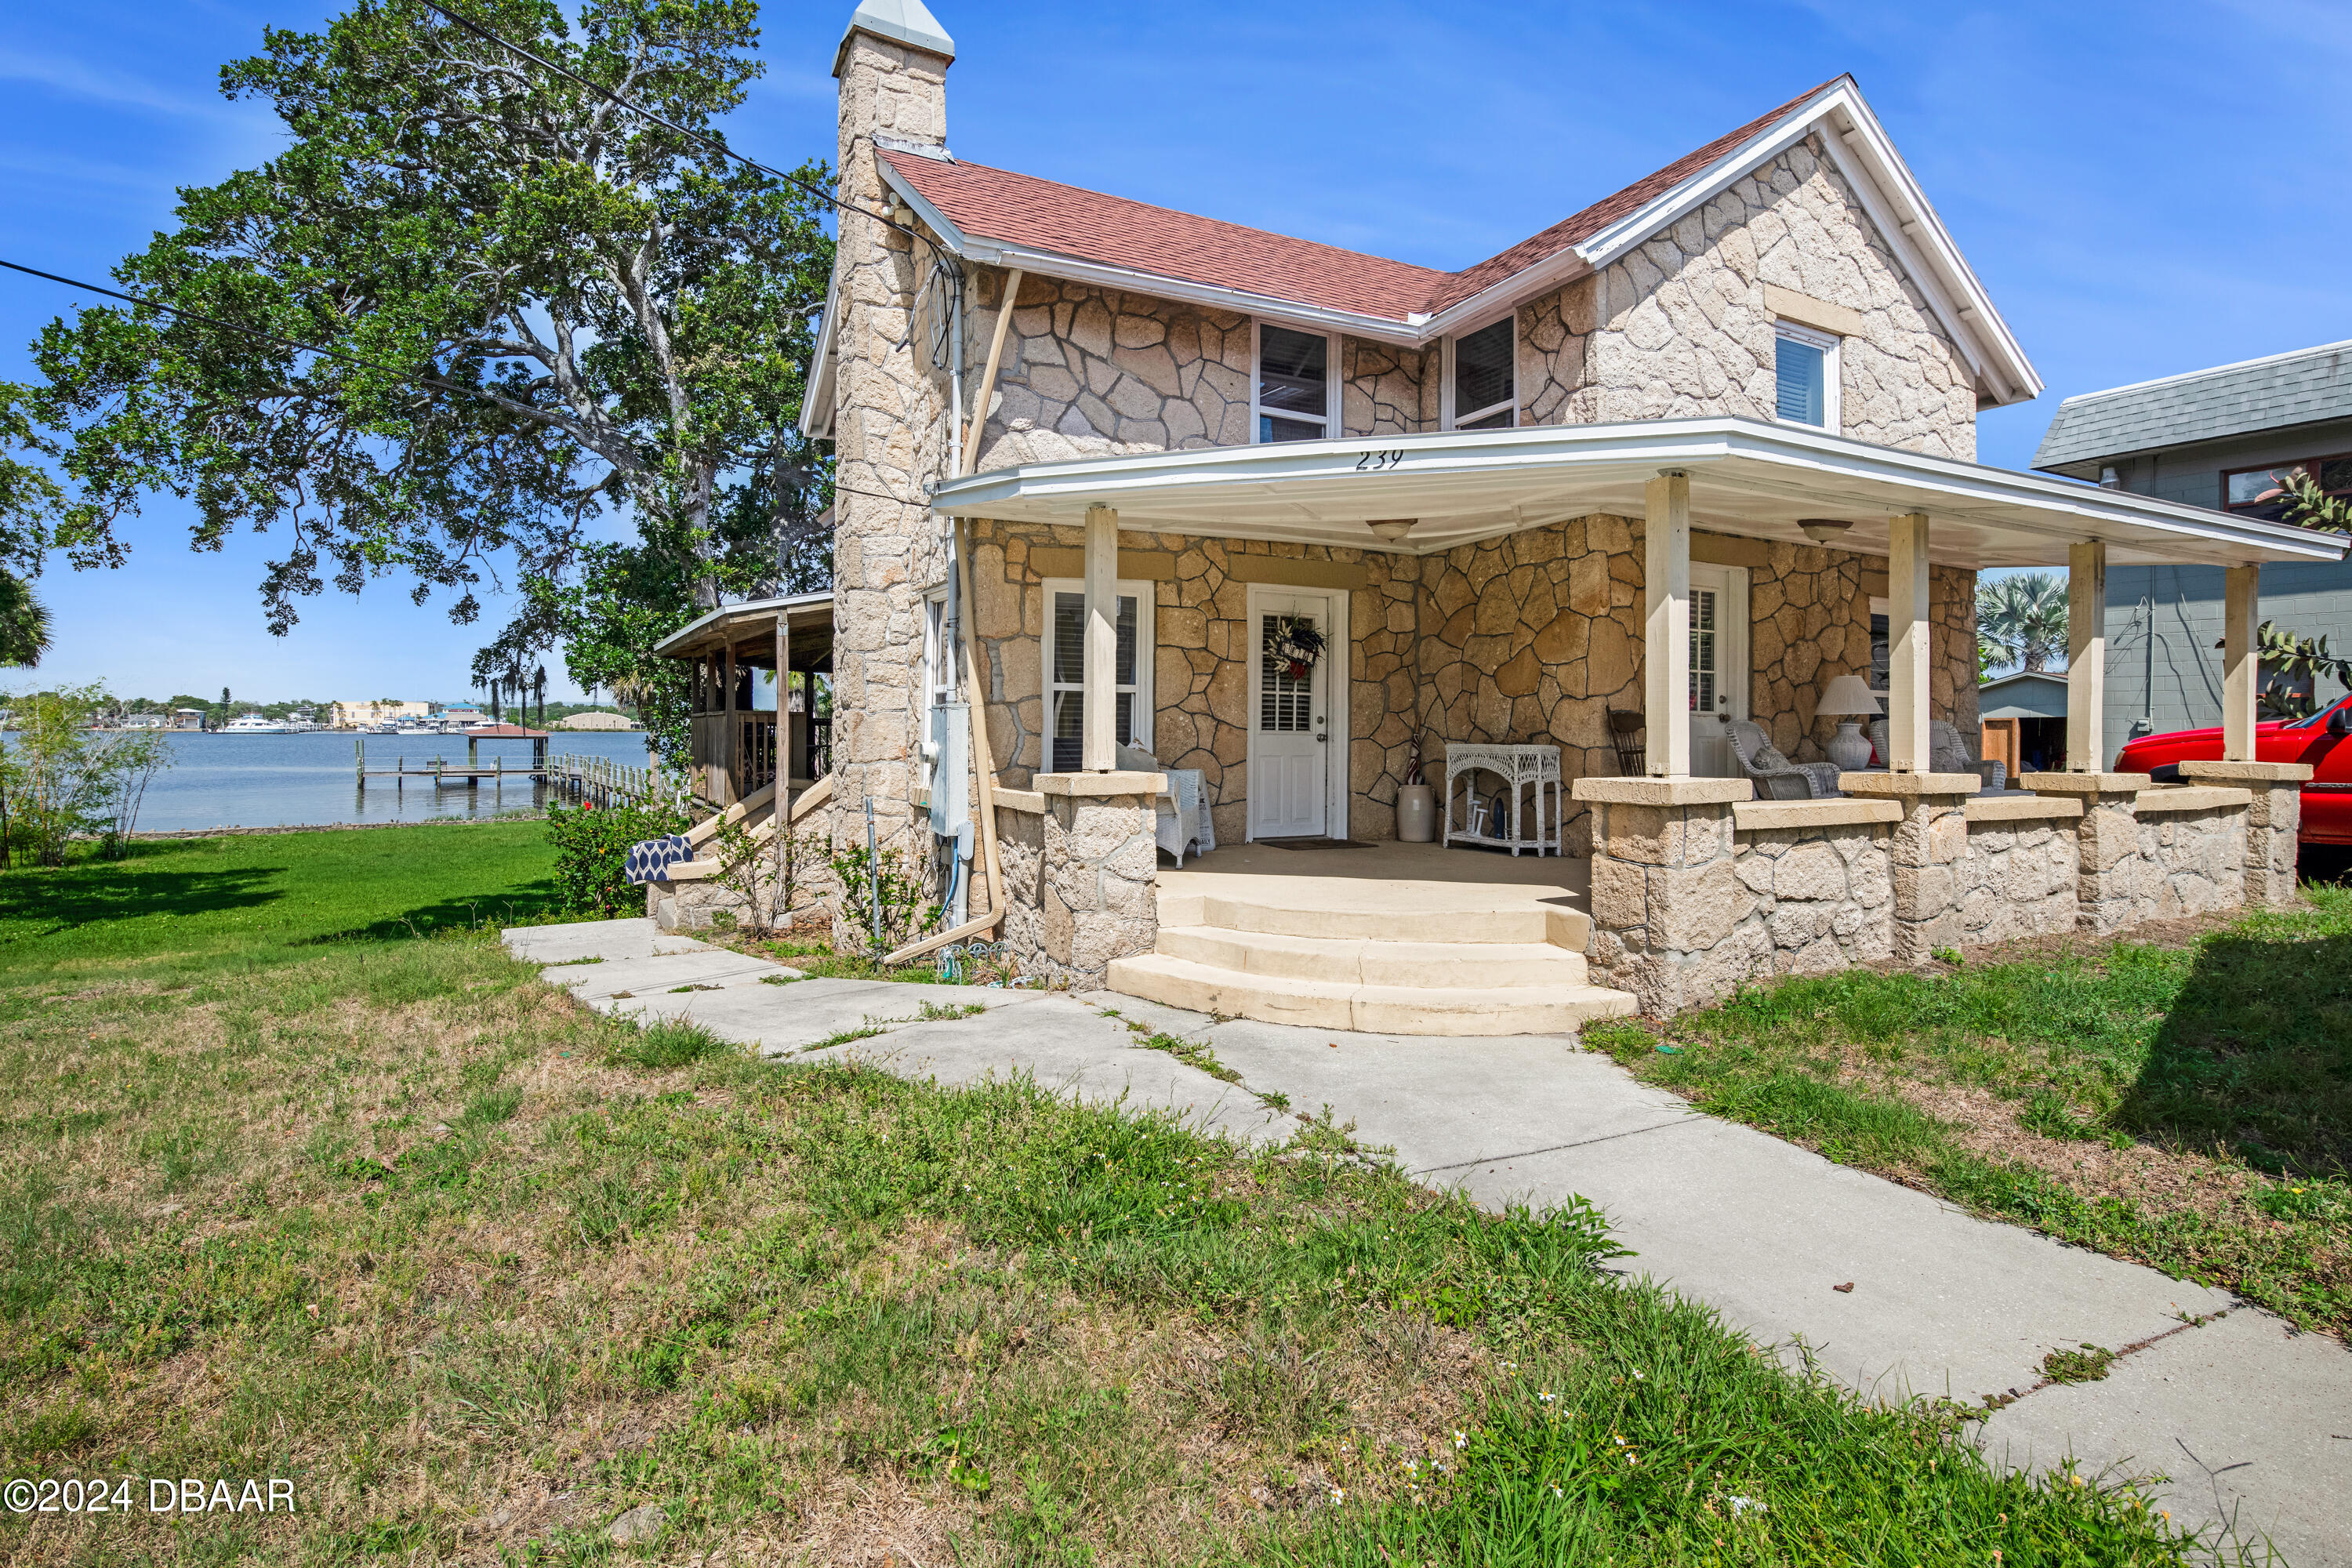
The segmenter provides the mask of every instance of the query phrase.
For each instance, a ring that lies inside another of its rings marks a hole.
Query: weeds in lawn
[[[926,1000],[919,1006],[918,1020],[922,1021],[951,1021],[976,1016],[985,1011],[984,1005],[976,1003],[942,1005]]]
[[[613,1047],[613,1060],[622,1065],[656,1070],[677,1068],[730,1051],[729,1044],[705,1026],[688,1018],[659,1020],[641,1026],[633,1034],[624,1035]]]
[[[2074,1349],[2053,1351],[2043,1357],[2042,1369],[2045,1376],[2053,1384],[2067,1384],[2105,1380],[2116,1352],[2085,1342]]]

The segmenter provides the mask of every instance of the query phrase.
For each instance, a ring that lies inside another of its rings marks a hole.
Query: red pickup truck
[[[2312,765],[2313,776],[2303,787],[2300,841],[2305,845],[2352,846],[2352,696],[2309,717],[2290,722],[2269,721],[2257,725],[2256,756],[2263,762],[2299,762]],[[2210,728],[2141,737],[2127,743],[2116,756],[2116,772],[2150,773],[2158,783],[2179,782],[2180,763],[2220,759],[2222,748],[2222,730]]]

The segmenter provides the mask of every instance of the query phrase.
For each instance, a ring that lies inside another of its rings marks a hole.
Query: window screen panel
[[[1472,413],[1511,399],[1514,395],[1514,373],[1515,318],[1508,317],[1457,340],[1455,356],[1456,370],[1454,407],[1459,415]],[[1478,427],[1486,427],[1492,421],[1482,421]]]
[[[1056,683],[1076,684],[1083,679],[1085,603],[1083,594],[1059,593],[1055,595],[1054,622],[1054,666],[1052,679]]]
[[[1328,410],[1328,342],[1323,336],[1272,326],[1261,326],[1259,342],[1259,401],[1261,408],[1324,416]]]
[[[1783,420],[1822,426],[1826,425],[1826,353],[1822,347],[1783,335],[1776,340],[1777,414]]]
[[[1115,683],[1120,686],[1131,687],[1137,683],[1138,621],[1137,599],[1131,595],[1120,595],[1118,600],[1118,612],[1116,626],[1117,652],[1115,666]]]
[[[1077,772],[1083,765],[1083,696],[1078,690],[1061,690],[1055,693],[1053,719],[1051,772]]]
[[[1292,441],[1320,439],[1327,434],[1324,423],[1278,417],[1261,415],[1258,438],[1261,444]]]

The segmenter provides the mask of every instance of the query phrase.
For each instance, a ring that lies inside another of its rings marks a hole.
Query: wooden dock
[[[391,767],[368,766],[364,737],[354,737],[355,780],[362,791],[370,778],[393,778],[398,789],[410,778],[431,781],[436,788],[450,786],[478,788],[485,778],[498,786],[509,779],[538,781],[554,779],[558,773],[548,764],[548,732],[512,725],[494,725],[466,731],[467,757],[461,763],[438,755],[428,761],[411,765],[403,753]],[[495,757],[486,763],[478,756],[479,742],[485,740],[530,741],[532,753],[528,764],[510,764],[507,759]]]

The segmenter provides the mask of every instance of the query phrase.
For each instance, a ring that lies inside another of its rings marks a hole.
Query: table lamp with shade
[[[1815,714],[1840,719],[1836,734],[1824,745],[1825,756],[1843,772],[1859,772],[1868,767],[1873,752],[1871,741],[1861,732],[1859,715],[1877,716],[1882,711],[1877,697],[1870,691],[1862,675],[1848,673],[1833,678],[1816,704]]]

